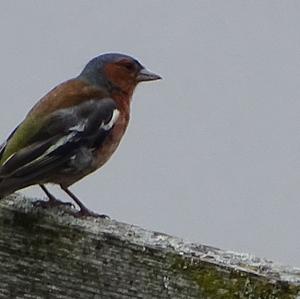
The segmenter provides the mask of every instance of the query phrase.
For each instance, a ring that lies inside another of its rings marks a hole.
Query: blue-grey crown
[[[142,68],[142,65],[135,59],[130,56],[124,54],[118,53],[107,53],[98,56],[89,61],[87,65],[84,68],[78,77],[89,81],[90,83],[103,86],[109,84],[109,83],[106,78],[102,75],[103,73],[103,68],[107,63],[111,63],[119,61],[123,59],[128,59],[132,60]]]

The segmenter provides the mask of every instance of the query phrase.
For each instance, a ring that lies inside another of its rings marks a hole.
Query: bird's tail
[[[0,200],[5,197],[13,193],[19,189],[20,189],[24,188],[27,184],[23,181],[23,183],[20,179],[12,178],[0,178]]]
[[[0,200],[5,196],[4,189],[3,191],[1,187],[3,180],[4,179],[0,179]]]

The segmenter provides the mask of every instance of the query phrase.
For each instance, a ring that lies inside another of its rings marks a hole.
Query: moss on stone
[[[295,286],[283,281],[271,280],[264,277],[227,267],[218,266],[207,262],[201,261],[191,262],[191,260],[180,256],[173,257],[172,269],[179,272],[189,279],[193,281],[199,286],[200,298],[211,299],[283,299],[296,299],[300,292],[300,286]]]

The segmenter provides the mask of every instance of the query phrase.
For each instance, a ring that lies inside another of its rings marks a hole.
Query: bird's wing
[[[55,168],[69,160],[78,151],[83,147],[87,147],[92,148],[95,142],[108,134],[117,120],[119,113],[113,100],[109,98],[99,100],[90,100],[76,106],[58,110],[47,117],[43,120],[42,124],[31,139],[29,144],[15,152],[7,156],[0,167],[0,178],[30,176],[36,177],[42,173],[44,174],[50,170]],[[8,147],[10,143],[14,143],[14,134],[5,146]]]
[[[5,149],[6,145],[7,145],[7,141],[3,142],[0,146],[0,160],[1,162],[1,158]]]
[[[11,139],[18,128],[20,126],[17,126],[11,133],[7,139],[0,145],[0,161],[1,161],[3,154],[6,148],[7,144],[9,141]],[[1,166],[1,162],[0,164]]]

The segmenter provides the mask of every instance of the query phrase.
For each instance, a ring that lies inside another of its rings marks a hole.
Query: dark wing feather
[[[0,168],[0,194],[6,194],[5,185],[5,181],[16,181],[15,185],[19,185],[21,189],[26,185],[37,184],[39,179],[44,179],[59,167],[69,161],[70,162],[76,153],[81,153],[84,147],[91,148],[100,140],[104,140],[114,123],[113,119],[117,110],[115,102],[111,99],[107,99],[87,101],[74,107],[59,110],[53,113],[48,117],[30,145],[20,150],[7,159]],[[10,187],[10,191],[14,189],[13,191],[17,190],[19,186]]]
[[[100,100],[90,100],[82,103],[82,104],[59,110],[53,113],[47,117],[44,121],[44,125],[35,136],[34,141],[38,141],[47,139],[56,135],[65,135],[72,131],[84,132],[84,135],[87,135],[93,132],[96,132],[102,123],[106,123],[111,119],[113,112],[116,108],[116,105],[113,99],[108,98]]]
[[[59,136],[55,136],[53,137],[41,142],[37,142],[33,144],[22,149],[10,157],[0,168],[0,177],[6,177],[11,175],[15,175],[17,171],[21,170],[23,167],[31,164],[43,154],[50,146],[58,140]]]

